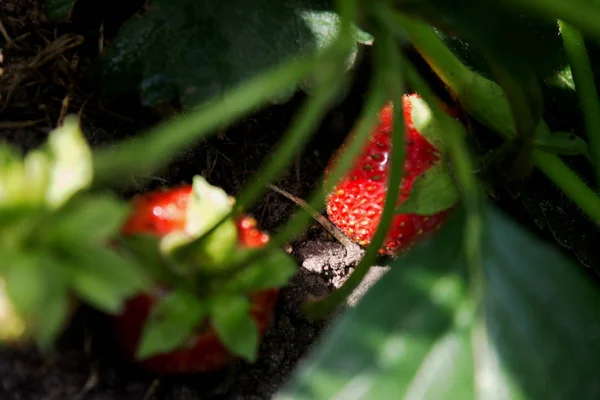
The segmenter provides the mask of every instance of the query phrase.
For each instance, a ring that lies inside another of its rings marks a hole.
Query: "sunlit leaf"
[[[483,306],[477,314],[463,275],[467,268],[463,253],[462,217],[458,215],[434,237],[394,263],[392,268],[353,309],[349,310],[334,323],[317,349],[297,373],[291,383],[277,398],[286,399],[341,398],[414,399],[562,399],[566,398],[595,399],[600,395],[597,372],[600,362],[595,355],[600,351],[600,292],[575,264],[553,248],[543,243],[489,205],[485,209],[483,245]]]

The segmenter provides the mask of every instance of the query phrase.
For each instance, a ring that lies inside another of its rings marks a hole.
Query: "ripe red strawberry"
[[[379,120],[363,152],[357,159],[348,174],[337,183],[335,189],[327,196],[327,211],[330,220],[352,240],[364,246],[368,245],[380,221],[386,195],[391,144],[393,106],[390,102],[380,111]],[[404,115],[406,131],[405,141],[406,145],[406,155],[403,178],[397,203],[398,206],[408,198],[416,178],[441,161],[439,151],[415,129],[411,116],[413,99],[420,99],[417,94],[403,96]],[[422,235],[434,231],[448,216],[450,210],[445,210],[434,215],[426,216],[414,214],[395,214],[381,253],[394,256],[407,249]]]
[[[187,185],[165,191],[149,193],[136,198],[133,202],[133,211],[121,230],[124,235],[149,234],[162,237],[174,231],[184,231],[186,226],[186,209],[192,190],[191,186]],[[185,348],[162,354],[143,360],[142,364],[158,373],[169,374],[207,372],[218,369],[237,358],[223,346],[215,331],[205,322],[189,340]],[[157,286],[155,293],[138,295],[126,304],[123,313],[115,318],[115,326],[118,337],[130,355],[135,354],[145,322],[153,307],[167,291]],[[268,289],[248,294],[252,305],[251,314],[256,324],[261,337],[269,326],[278,293],[278,289]],[[266,245],[270,237],[256,228],[256,222],[253,218],[245,216],[236,220],[239,248],[257,248]]]

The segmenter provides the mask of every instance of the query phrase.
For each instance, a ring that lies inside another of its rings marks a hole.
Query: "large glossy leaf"
[[[597,374],[600,361],[596,356],[600,350],[600,292],[581,272],[578,266],[527,232],[490,206],[486,206],[484,214],[483,259],[482,289],[483,297],[476,315],[461,272],[467,269],[463,253],[462,216],[458,215],[431,240],[395,262],[390,272],[372,288],[355,309],[349,310],[330,328],[321,344],[278,398],[285,399],[375,398],[380,399],[595,399],[600,395]]]
[[[242,0],[223,1],[165,0],[151,0],[142,18],[135,18],[125,24],[102,58],[101,75],[106,88],[113,91],[140,90],[144,103],[153,106],[177,98],[186,106],[192,106],[219,95],[226,89],[303,52],[317,51],[331,43],[338,33],[340,22],[339,17],[331,11],[331,2],[327,0],[296,0],[284,2],[273,0],[248,1]],[[357,32],[357,41],[365,41]],[[350,64],[354,58],[349,55]]]

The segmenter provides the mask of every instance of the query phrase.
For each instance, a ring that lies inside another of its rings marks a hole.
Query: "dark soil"
[[[281,291],[272,326],[263,340],[258,361],[252,365],[241,363],[212,374],[187,377],[158,377],[122,359],[105,317],[86,307],[75,315],[71,325],[52,354],[40,355],[34,348],[0,349],[0,396],[1,400],[52,399],[268,399],[280,388],[301,359],[316,341],[329,321],[309,321],[299,310],[299,304],[310,296],[323,297],[344,281],[362,255],[358,245],[347,249],[328,234],[321,225],[315,223],[304,235],[286,248],[298,261],[299,269],[289,286]],[[110,7],[110,2],[80,1],[90,9],[78,9],[71,23],[54,26],[42,21],[38,0],[0,0],[0,21],[9,36],[1,44],[3,61],[0,77],[0,137],[26,151],[38,146],[66,112],[80,114],[85,134],[92,145],[107,144],[137,133],[157,122],[163,114],[142,107],[137,98],[110,98],[97,93],[88,83],[85,73],[98,55],[99,25],[104,20],[104,36],[110,37],[122,21],[138,7],[140,2],[125,2],[132,8]],[[199,173],[234,196],[245,185],[278,141],[304,97],[301,93],[284,105],[274,105],[223,130],[212,139],[198,144],[177,155],[165,170],[155,176],[135,179],[122,193],[126,197],[145,190],[189,181]],[[339,105],[326,116],[316,140],[310,142],[300,159],[277,183],[278,187],[302,199],[312,191],[333,151],[343,140],[359,110],[366,83],[359,79],[345,102]],[[251,212],[265,231],[274,232],[298,209],[295,204],[280,194],[269,191]],[[386,269],[377,267],[348,301],[352,305]],[[357,76],[368,76],[368,65],[363,65]],[[124,13],[106,18],[108,9]],[[43,62],[39,60],[39,53],[49,55]]]

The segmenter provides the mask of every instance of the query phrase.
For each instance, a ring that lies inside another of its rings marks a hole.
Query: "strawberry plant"
[[[587,1],[360,0],[228,1],[155,0],[132,2],[122,9],[111,2],[45,0],[15,23],[20,5],[10,0],[5,25],[0,14],[0,133],[4,139],[0,153],[0,396],[17,389],[7,387],[18,368],[4,368],[3,360],[21,348],[34,349],[46,361],[77,333],[78,320],[118,356],[113,360],[102,354],[78,398],[109,384],[105,364],[116,363],[126,371],[144,368],[153,382],[142,397],[173,398],[156,387],[182,381],[162,375],[193,375],[220,382],[229,370],[233,384],[212,391],[194,387],[202,398],[329,399],[333,398],[416,399],[594,399],[600,396],[598,381],[600,261],[595,245],[600,238],[600,106],[597,78],[600,6]],[[110,118],[133,122],[131,131],[92,136],[95,126]],[[31,144],[12,130],[44,126]],[[272,202],[279,193],[296,202],[297,208]],[[374,285],[367,280],[384,265],[389,268]],[[249,380],[264,380],[263,389],[246,389]],[[367,293],[357,303],[347,300],[362,290]]]

